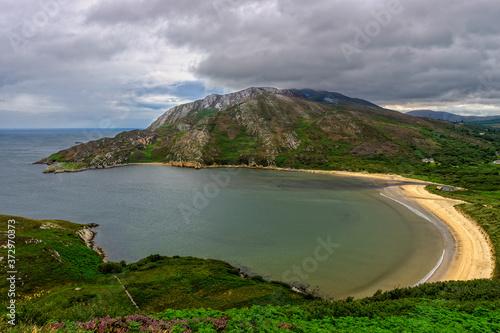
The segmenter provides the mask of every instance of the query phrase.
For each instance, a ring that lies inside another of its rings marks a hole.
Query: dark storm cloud
[[[273,85],[283,87],[306,87],[333,90],[370,99],[383,104],[396,104],[412,102],[452,102],[463,103],[469,100],[498,104],[497,98],[491,94],[495,86],[482,84],[480,76],[491,75],[500,81],[498,66],[499,31],[500,3],[485,1],[400,1],[317,1],[313,3],[301,1],[268,1],[253,7],[244,2],[244,9],[236,10],[236,4],[216,16],[208,10],[198,14],[193,12],[189,21],[173,21],[163,35],[171,43],[202,51],[206,56],[194,69],[196,74],[218,85],[241,88],[253,85]],[[343,52],[342,45],[351,47]]]
[[[335,91],[394,107],[409,108],[430,107],[465,113],[500,113],[500,71],[498,66],[500,58],[500,3],[482,0],[462,1],[361,0],[347,1],[320,0],[307,2],[302,0],[186,0],[182,1],[138,0],[79,1],[51,0],[13,2],[3,0],[0,16],[1,41],[0,46],[0,116],[11,121],[18,115],[21,122],[31,118],[62,119],[65,126],[74,120],[91,125],[104,119],[114,119],[117,126],[145,126],[168,107],[197,98],[213,91],[227,91],[254,86],[274,86],[284,88],[309,88]]]

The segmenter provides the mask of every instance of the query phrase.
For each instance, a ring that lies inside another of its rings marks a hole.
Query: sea
[[[137,165],[73,173],[43,174],[46,166],[33,163],[65,148],[102,137],[112,137],[125,129],[58,129],[24,130],[0,130],[0,214],[40,219],[61,219],[83,224],[98,223],[96,245],[104,250],[108,260],[133,262],[152,254],[188,256],[225,260],[252,275],[260,275],[267,279],[291,282],[305,286],[321,295],[335,299],[369,296],[379,289],[385,290],[415,285],[433,269],[439,260],[445,245],[440,231],[425,218],[397,202],[380,195],[382,185],[369,179],[293,172],[236,168],[190,169],[153,165]]]

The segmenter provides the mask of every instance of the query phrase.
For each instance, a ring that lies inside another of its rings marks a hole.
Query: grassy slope
[[[196,332],[219,332],[224,328],[232,332],[281,332],[285,331],[304,332],[393,332],[398,331],[439,332],[498,332],[500,328],[500,316],[498,295],[500,291],[500,281],[479,280],[467,282],[454,282],[427,284],[418,287],[399,289],[385,293],[379,293],[372,297],[355,301],[349,300],[330,302],[319,300],[310,301],[301,305],[269,306],[255,306],[251,308],[231,309],[222,311],[209,309],[186,309],[182,310],[166,309],[152,316],[171,325],[178,317],[184,321],[177,324],[177,332],[181,332],[180,323]],[[102,322],[116,325],[117,320],[103,319]],[[66,333],[71,326],[69,323],[60,330]],[[22,326],[11,332],[24,332]],[[218,318],[219,325],[215,324],[213,318]],[[134,322],[142,322],[136,316]]]
[[[16,219],[16,267],[18,274],[17,300],[19,321],[40,324],[53,320],[89,320],[95,317],[116,316],[130,314],[137,312],[118,282],[111,274],[101,274],[97,267],[102,261],[95,251],[90,250],[75,232],[84,226],[65,221],[53,220],[35,220],[19,217],[0,215],[0,230],[7,230],[7,220]],[[154,313],[168,308],[179,309],[185,308],[208,307],[221,310],[261,304],[270,304],[277,305],[302,303],[306,296],[291,291],[287,285],[265,281],[258,277],[248,278],[241,278],[238,271],[227,263],[216,260],[206,260],[194,258],[172,258],[157,256],[151,256],[136,263],[127,265],[122,273],[117,274],[141,309],[141,313]],[[6,279],[1,279],[0,284],[0,293],[6,296],[8,287]],[[6,234],[3,233],[0,242],[6,244]],[[6,309],[2,307],[0,313],[5,320]],[[5,257],[7,249],[2,247],[0,253]],[[1,261],[5,272],[6,259]],[[45,226],[51,226],[47,229],[41,229]]]
[[[84,226],[65,221],[55,220],[36,220],[19,217],[0,215],[0,243],[4,246],[7,242],[7,236],[4,232],[7,228],[7,220],[16,220],[15,228],[16,232],[15,245],[16,266],[22,287],[18,291],[19,297],[29,297],[35,294],[49,292],[54,287],[67,286],[83,281],[94,281],[101,275],[96,266],[102,261],[98,254],[87,247],[82,239],[76,234],[77,230],[83,229]],[[8,281],[0,278],[0,290],[5,290]],[[3,269],[7,269],[5,258],[0,263]],[[0,252],[6,257],[7,249],[2,248]]]

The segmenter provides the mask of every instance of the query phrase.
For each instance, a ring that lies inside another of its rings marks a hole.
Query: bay
[[[221,259],[269,279],[299,282],[312,288],[317,287],[320,293],[336,298],[368,296],[377,290],[411,285],[417,282],[431,270],[439,259],[444,245],[441,234],[432,224],[395,202],[380,196],[380,185],[366,179],[280,171],[239,169],[185,169],[153,165],[133,166],[64,174],[43,174],[44,166],[31,163],[78,142],[102,136],[113,136],[122,130],[4,130],[0,131],[1,174],[0,213],[35,218],[62,219],[80,223],[99,223],[96,245],[103,248],[111,261],[136,261],[153,253]]]

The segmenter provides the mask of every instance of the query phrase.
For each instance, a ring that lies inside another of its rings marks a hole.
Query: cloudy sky
[[[340,92],[349,96],[363,98],[383,106],[398,110],[429,109],[479,115],[500,114],[500,2],[489,0],[343,0],[100,0],[0,0],[0,127],[87,127],[144,128],[170,107],[204,97],[208,94],[229,92],[252,86],[272,86],[280,88],[309,88]]]

